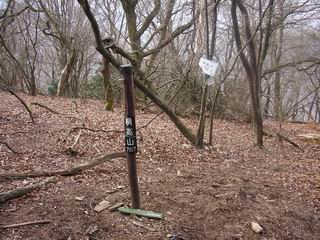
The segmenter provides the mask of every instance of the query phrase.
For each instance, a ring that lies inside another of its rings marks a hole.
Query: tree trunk
[[[206,116],[207,100],[207,96],[208,88],[207,81],[209,76],[206,75],[205,78],[204,82],[203,91],[201,102],[200,116],[198,124],[197,135],[196,147],[202,148],[204,144],[204,133]]]
[[[196,145],[196,136],[192,131],[192,130],[187,127],[178,117],[165,101],[161,100],[154,92],[142,83],[139,79],[143,79],[145,78],[144,74],[140,71],[137,72],[138,78],[134,76],[134,83],[136,87],[143,91],[146,96],[150,98],[160,109],[165,112],[178,129],[184,137],[194,145]]]
[[[316,99],[317,99],[317,97],[316,93],[315,93],[309,108],[308,113],[307,122],[309,122],[312,118],[313,107],[314,107]]]
[[[72,49],[71,54],[72,55],[68,54],[67,59],[67,61],[64,67],[61,72],[57,90],[57,96],[68,96],[70,92],[69,79],[71,75],[71,73],[74,68],[74,66],[76,62],[77,55],[74,49],[73,51]]]
[[[281,93],[281,70],[277,70],[275,74],[274,85],[274,100],[275,98],[274,109],[275,116],[278,120],[283,118],[282,100]],[[275,66],[276,66],[280,65],[280,61],[282,56],[283,38],[284,30],[284,26],[281,26],[279,30],[279,35],[277,43],[277,50],[275,58]],[[283,5],[283,1],[281,0],[279,1],[280,19],[284,18],[283,17],[284,13]]]
[[[84,61],[84,54],[82,53],[75,61],[75,65],[73,73],[71,77],[70,85],[71,89],[71,97],[76,98],[80,97],[79,96],[79,85],[81,73],[83,67]]]
[[[36,94],[36,84],[35,79],[33,76],[30,80],[30,93],[32,96],[36,96],[37,92]]]
[[[265,115],[268,116],[270,111],[270,106],[271,100],[270,102],[271,94],[271,86],[268,84],[266,96],[266,101],[264,111]]]
[[[232,0],[231,11],[235,39],[241,61],[246,72],[249,88],[251,107],[254,123],[256,135],[256,142],[258,147],[263,147],[263,122],[261,112],[260,94],[259,73],[256,59],[257,59],[254,42],[254,38],[252,36],[250,28],[250,22],[247,10],[241,0]],[[245,36],[248,42],[248,48],[249,58],[246,57],[242,50],[242,46],[240,33],[238,23],[238,19],[236,9],[238,5],[244,19]]]
[[[214,1],[215,5],[213,11],[212,33],[211,37],[211,41],[210,43],[209,30],[209,20],[208,5],[208,1],[204,0],[205,14],[205,23],[206,29],[205,27],[206,39],[206,54],[208,59],[211,60],[213,56],[215,50],[216,36],[216,32],[217,12],[217,8],[219,1]],[[207,101],[208,86],[207,83],[209,77],[207,74],[205,77],[203,88],[203,92],[201,101],[200,118],[198,123],[197,138],[196,146],[200,148],[202,148],[204,144],[204,134],[206,117]]]
[[[320,101],[320,98],[318,92],[316,93],[317,97],[317,98],[315,102],[316,107],[315,118],[315,122],[320,123],[320,103],[319,105]]]
[[[104,95],[105,104],[105,108],[107,111],[111,111],[113,110],[114,98],[113,90],[111,84],[110,80],[111,80],[110,62],[107,58],[103,57],[103,68],[101,72],[103,76]]]
[[[210,48],[210,53],[211,59],[212,59],[215,52],[216,40],[217,25],[218,5],[220,2],[220,0],[216,0],[214,1],[215,5],[212,12],[213,12],[212,21],[212,31]],[[212,145],[213,137],[212,138],[213,132],[213,122],[215,106],[220,92],[221,87],[219,83],[219,86],[217,90],[213,101],[212,104],[210,115],[210,120],[209,139],[209,145]]]
[[[131,46],[133,51],[140,51],[140,56],[138,52],[135,59],[132,59],[132,56],[126,56],[134,67],[135,74],[134,75],[134,84],[139,90],[143,91],[145,95],[151,99],[157,106],[165,112],[181,133],[188,141],[195,145],[196,141],[196,137],[194,133],[183,123],[165,101],[161,100],[157,94],[149,87],[143,84],[143,82],[146,82],[146,77],[145,73],[140,69],[141,61],[139,63],[139,55],[141,59],[141,46],[137,46],[140,42],[140,37],[136,35],[137,30],[135,26],[128,26],[130,41],[132,44]],[[109,52],[105,48],[102,41],[100,31],[96,20],[93,14],[90,9],[90,6],[87,0],[78,0],[90,22],[94,33],[97,46],[97,49],[101,54],[109,59],[113,66],[120,70],[120,64],[114,56]],[[129,6],[129,1],[121,0],[125,11],[131,9],[135,7],[135,5]],[[127,22],[131,23],[135,23],[134,17],[131,17],[135,14],[131,13],[129,17],[127,17]],[[179,32],[184,30],[184,27],[188,28],[193,25],[190,22],[183,27],[183,28],[179,28]],[[161,49],[167,45],[163,43],[159,45],[157,49]],[[133,22],[130,21],[130,18],[133,18]],[[153,51],[157,52],[158,50]]]

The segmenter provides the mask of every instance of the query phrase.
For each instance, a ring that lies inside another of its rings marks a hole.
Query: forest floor
[[[116,211],[105,210],[99,213],[93,210],[98,203],[105,199],[112,204],[122,202],[130,206],[126,160],[122,158],[112,160],[75,176],[57,177],[57,182],[49,184],[38,190],[0,205],[0,226],[10,224],[47,219],[52,222],[44,225],[32,225],[16,228],[0,229],[0,239],[46,240],[125,239],[135,240],[140,239],[269,239],[302,239],[307,240],[320,239],[320,144],[302,141],[297,135],[301,133],[320,132],[320,125],[284,123],[281,131],[301,146],[302,150],[272,137],[265,137],[265,148],[261,149],[254,147],[254,134],[250,124],[216,119],[214,123],[214,146],[200,150],[190,145],[165,115],[160,115],[146,127],[142,128],[138,131],[138,172],[142,209],[163,213],[164,218],[159,220],[123,215]],[[32,97],[20,94],[27,103],[35,102],[43,104],[59,112],[54,114],[36,105],[32,106],[36,124],[33,124],[24,108],[16,98],[4,92],[0,92],[0,141],[8,143],[18,154],[14,154],[4,144],[0,145],[0,173],[63,169],[83,163],[112,152],[123,151],[124,134],[117,132],[93,132],[83,129],[73,152],[66,151],[74,142],[79,132],[75,127],[85,127],[94,129],[123,130],[123,108],[118,108],[113,112],[104,111],[101,101],[42,97]],[[24,180],[0,181],[0,192],[6,191],[42,180],[29,178]],[[137,129],[146,124],[157,115],[139,110],[136,113]],[[258,234],[251,230],[251,222],[257,222],[264,228],[263,233]],[[184,120],[191,128],[196,129],[196,119],[189,118]],[[278,129],[278,123],[266,121],[267,126]]]

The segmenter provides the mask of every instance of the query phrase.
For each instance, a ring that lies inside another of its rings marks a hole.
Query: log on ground
[[[41,177],[62,176],[69,176],[78,174],[85,170],[87,170],[103,163],[116,158],[123,158],[127,155],[126,154],[125,152],[115,152],[93,160],[84,164],[67,169],[50,171],[29,172],[23,173],[4,173],[0,174],[0,182],[4,180],[20,179],[31,178]]]

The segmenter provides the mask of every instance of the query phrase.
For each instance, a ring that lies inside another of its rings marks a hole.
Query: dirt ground
[[[259,149],[253,146],[254,138],[251,124],[221,120],[214,120],[214,145],[201,150],[195,148],[187,142],[165,115],[161,115],[146,127],[138,130],[138,171],[142,208],[163,213],[164,219],[158,220],[122,215],[118,211],[111,212],[107,210],[97,213],[92,209],[101,201],[106,199],[113,204],[122,202],[129,206],[130,202],[126,164],[126,159],[116,159],[86,171],[79,175],[67,177],[58,177],[57,181],[29,194],[0,205],[0,225],[48,219],[52,223],[41,225],[32,225],[16,228],[0,229],[0,239],[17,240],[46,240],[143,239],[266,239],[270,240],[301,239],[307,240],[320,239],[320,145],[303,141],[296,136],[300,133],[320,132],[320,127],[312,124],[284,124],[281,131],[301,146],[303,150],[298,149],[287,143],[272,137],[265,137],[265,149]],[[54,114],[38,106],[32,106],[36,124],[32,124],[31,120],[21,104],[13,96],[0,91],[0,141],[4,141],[20,154],[14,154],[4,144],[0,145],[0,173],[21,172],[62,169],[77,165],[112,152],[123,150],[123,134],[116,132],[93,132],[83,129],[72,154],[65,150],[73,144],[79,132],[75,127],[85,127],[93,129],[116,130],[123,130],[123,108],[118,108],[113,112],[105,112],[100,101],[43,97],[32,97],[20,94],[28,103],[35,102],[41,103],[59,112]],[[25,180],[4,181],[0,182],[0,192],[6,191],[42,180],[29,178]],[[138,129],[147,123],[157,115],[137,110],[136,115]],[[265,229],[261,235],[252,231],[251,222],[258,222]],[[197,119],[183,119],[191,128],[195,129]],[[278,124],[271,122],[265,123],[278,130]]]

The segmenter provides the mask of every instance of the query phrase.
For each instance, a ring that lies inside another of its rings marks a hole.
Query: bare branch
[[[111,62],[113,66],[119,70],[120,70],[120,64],[114,56],[107,50],[106,50],[102,41],[101,35],[98,24],[91,10],[90,5],[87,0],[77,0],[78,2],[81,6],[85,14],[89,20],[94,34],[96,43],[97,45],[96,49],[98,50],[100,54],[107,58]]]
[[[31,102],[31,105],[35,105],[43,108],[54,114],[58,114],[60,113],[42,104],[35,102]]]
[[[161,1],[159,0],[154,0],[154,4],[155,4],[154,8],[150,14],[147,17],[143,23],[141,27],[137,32],[137,37],[141,37],[144,32],[146,31],[150,24],[159,12],[160,10],[161,5]]]
[[[155,48],[147,51],[142,54],[144,58],[145,57],[151,55],[151,54],[159,52],[162,49],[169,44],[178,36],[184,32],[192,26],[193,26],[194,22],[194,18],[184,25],[180,26],[177,28],[175,30],[167,39],[162,42],[160,42],[158,46]],[[200,13],[197,13],[197,17],[199,14]]]
[[[35,124],[34,118],[33,117],[32,112],[31,110],[22,98],[17,95],[17,94],[7,87],[6,87],[2,85],[0,85],[0,89],[4,89],[3,90],[8,92],[12,95],[14,96],[20,101],[27,111],[31,119],[33,124]]]

